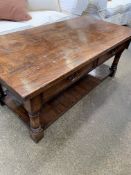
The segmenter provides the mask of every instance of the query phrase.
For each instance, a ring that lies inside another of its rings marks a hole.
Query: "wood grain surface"
[[[19,32],[11,34],[0,36],[0,79],[1,83],[5,85],[9,90],[16,94],[23,99],[28,98],[41,92],[52,86],[55,82],[60,81],[71,74],[75,71],[87,65],[92,61],[113,49],[118,45],[131,39],[131,30],[126,27],[124,27],[108,23],[84,16],[82,17],[48,25]]]

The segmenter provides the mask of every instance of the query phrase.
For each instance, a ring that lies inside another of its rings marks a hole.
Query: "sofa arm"
[[[88,0],[59,0],[60,6],[62,11],[70,14],[77,15],[81,15],[83,11],[84,11],[87,6],[88,2]]]
[[[120,5],[115,8],[109,8],[102,10],[99,11],[100,15],[104,18],[108,18],[112,16],[114,16],[118,14],[122,14],[127,12],[127,11],[131,10],[131,4],[127,4],[125,5]]]

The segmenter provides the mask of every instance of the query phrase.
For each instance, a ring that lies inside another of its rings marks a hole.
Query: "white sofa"
[[[35,27],[42,25],[56,22],[61,21],[72,18],[76,17],[77,15],[81,15],[82,13],[85,9],[88,3],[88,0],[27,0],[29,13],[31,15],[32,19],[28,21],[23,22],[19,22],[3,21],[1,19],[0,24],[0,35],[1,35],[18,31],[30,28]]]
[[[75,17],[76,16],[72,14],[65,10],[63,10],[64,6],[64,1],[62,0],[27,0],[28,4],[29,15],[30,14],[32,18],[32,19],[28,21],[22,22],[17,22],[7,21],[1,20],[0,23],[0,35],[1,35],[14,32],[38,26],[45,24],[53,23],[59,21],[60,21],[71,18]]]
[[[27,0],[28,4],[29,13],[32,17],[32,19],[28,21],[24,22],[18,22],[4,21],[0,20],[0,35],[11,33],[17,31],[26,29],[42,25],[56,22],[72,18],[78,15],[82,15],[83,11],[87,10],[85,11],[87,15],[87,11],[90,16],[91,14],[90,5],[93,4],[93,7],[97,7],[98,8],[94,10],[96,15],[96,11],[99,12],[99,16],[97,13],[98,16],[107,21],[119,24],[129,24],[129,21],[131,21],[131,3],[130,5],[131,0],[112,0],[111,2],[107,2],[107,0]],[[124,10],[121,14],[117,8],[117,14],[116,11],[111,9],[116,9],[116,7],[121,4],[123,6],[120,8]]]
[[[118,20],[120,24],[124,25],[128,25],[131,26],[131,0],[113,0],[108,2],[108,8],[106,9],[110,9],[112,10],[113,8],[116,15],[118,11],[119,16],[119,20]]]
[[[105,0],[88,0],[88,5],[86,9],[83,13],[85,15],[93,15],[94,17],[102,19],[109,22],[115,23],[121,25],[131,25],[131,0],[109,0],[111,1]]]

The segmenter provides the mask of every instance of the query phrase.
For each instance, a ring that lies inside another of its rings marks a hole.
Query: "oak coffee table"
[[[79,100],[109,76],[114,76],[115,74],[120,57],[123,51],[128,48],[131,40],[131,31],[129,28],[120,26],[102,21],[89,17],[84,16],[78,18],[56,23],[27,30],[1,36],[0,37],[0,100],[1,104],[5,104],[12,110],[29,126],[32,139],[37,142],[43,138],[45,129]],[[114,60],[112,65],[110,68],[102,63],[114,56]]]

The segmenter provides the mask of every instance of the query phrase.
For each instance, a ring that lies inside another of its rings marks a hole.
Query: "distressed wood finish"
[[[109,67],[105,65],[102,65],[96,69],[88,74],[87,74],[77,82],[63,91],[53,98],[51,99],[45,104],[44,105],[40,113],[40,117],[41,123],[42,128],[46,129],[47,128],[64,113],[80,100],[83,97],[87,94],[94,88],[98,86],[103,80],[109,76],[110,72]],[[19,102],[14,99],[10,93],[9,91],[7,96],[6,96],[4,101],[10,109],[17,113],[21,120],[22,119],[30,128],[30,119],[28,113],[25,109],[23,105]]]
[[[61,115],[66,111],[81,98],[108,76],[114,76],[115,74],[120,57],[123,51],[128,48],[131,38],[131,30],[126,27],[119,26],[90,18],[86,16],[45,26],[35,28],[2,36],[0,36],[0,84],[1,82],[0,91],[0,101],[8,106],[18,114],[30,127],[30,133],[33,140],[37,142],[44,136],[44,128],[46,128]],[[113,63],[110,70],[100,65],[112,57],[115,56]],[[7,95],[5,98],[5,92],[3,91],[3,87],[7,89]],[[91,73],[91,71],[95,69],[95,71]],[[99,69],[96,69],[99,65]],[[69,100],[67,104],[67,99]]]

